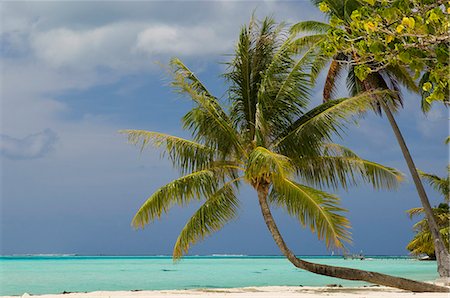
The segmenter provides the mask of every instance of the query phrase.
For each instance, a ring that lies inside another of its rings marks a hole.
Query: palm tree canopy
[[[443,178],[436,175],[427,173],[420,171],[419,172],[420,176],[428,182],[431,187],[441,194],[446,202],[450,202],[450,166],[447,166],[447,177]]]
[[[325,81],[323,92],[325,102],[335,97],[338,82],[340,77],[346,72],[346,84],[351,96],[356,95],[364,91],[370,91],[358,78],[355,71],[355,65],[350,62],[355,59],[348,54],[340,53],[331,58],[326,53],[327,50],[323,43],[327,38],[327,32],[331,27],[329,24],[316,21],[303,21],[292,26],[291,33],[295,36],[301,35],[293,42],[298,52],[307,49],[314,48],[314,69],[312,79],[315,80],[321,71],[328,65],[328,72]],[[387,95],[391,98],[392,107],[394,110],[401,107],[403,100],[400,85],[411,91],[415,92],[419,91],[417,85],[412,77],[405,67],[399,65],[397,66],[391,66],[378,72],[371,73],[366,80],[375,89],[391,90],[395,92]],[[332,23],[335,17],[345,21],[343,27],[350,27],[352,11],[358,8],[361,4],[355,0],[313,0],[312,2],[317,6],[325,4],[329,9],[325,14]],[[375,112],[381,115],[381,110],[379,104],[374,103],[373,108]],[[424,112],[428,111],[429,107],[426,102],[422,102],[422,108]]]
[[[435,259],[435,249],[432,236],[429,228],[427,219],[423,218],[413,226],[416,233],[413,239],[408,243],[407,248],[413,255],[417,255],[426,254],[431,257]],[[437,207],[433,208],[433,213],[436,219],[436,221],[439,227],[439,233],[441,234],[444,244],[447,249],[450,249],[449,237],[450,235],[450,228],[449,224],[450,220],[450,211],[448,203],[440,203]],[[411,218],[415,216],[423,215],[424,209],[420,207],[407,210],[407,212]]]
[[[435,189],[435,191],[441,194],[444,199],[445,203],[440,203],[437,207],[433,208],[433,213],[445,246],[449,249],[450,248],[449,239],[449,233],[450,229],[449,225],[450,221],[450,210],[448,205],[450,192],[449,185],[449,179],[450,165],[447,168],[447,177],[443,178],[436,175],[419,171],[420,176],[428,182],[431,187]],[[435,249],[432,236],[429,228],[427,219],[423,218],[413,226],[416,233],[413,239],[407,246],[407,249],[410,250],[413,255],[427,254],[428,256],[435,257]],[[424,208],[420,207],[416,207],[406,211],[410,217],[419,216],[424,214]]]
[[[170,60],[173,77],[171,86],[194,102],[194,107],[182,118],[183,128],[191,132],[192,140],[144,130],[124,130],[131,143],[140,145],[142,150],[148,145],[162,148],[163,152],[180,172],[182,176],[159,189],[146,200],[133,219],[133,226],[142,227],[158,218],[176,204],[184,206],[194,200],[200,200],[204,203],[192,216],[177,239],[173,253],[175,259],[187,253],[190,246],[223,227],[226,223],[235,218],[239,209],[238,188],[240,184],[247,183],[256,188],[260,184],[270,185],[270,201],[272,205],[281,207],[299,220],[302,225],[310,227],[330,247],[343,247],[344,242],[350,242],[349,222],[343,214],[344,210],[339,203],[339,198],[315,187],[345,188],[355,184],[362,179],[377,188],[395,188],[403,176],[395,169],[362,159],[349,149],[332,143],[332,137],[341,134],[347,123],[353,121],[351,116],[370,108],[373,98],[366,93],[349,99],[333,100],[308,110],[309,96],[311,92],[310,73],[313,66],[310,54],[299,55],[292,43],[292,39],[283,24],[277,24],[269,17],[260,22],[252,19],[248,26],[242,27],[234,54],[224,75],[229,87],[227,99],[223,102],[209,92],[194,73],[177,58]]]

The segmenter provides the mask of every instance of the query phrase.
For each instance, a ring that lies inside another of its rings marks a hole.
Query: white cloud
[[[32,159],[42,157],[44,156],[52,150],[57,140],[57,136],[55,132],[50,129],[45,129],[44,131],[26,136],[25,138],[20,139],[5,135],[0,135],[0,153],[4,156],[11,159]]]
[[[181,55],[185,56],[192,55],[200,56],[206,54],[217,54],[226,52],[232,47],[233,41],[229,39],[223,38],[222,34],[213,28],[209,27],[183,27],[163,25],[151,26],[138,34],[136,45],[136,50],[152,54],[160,54]]]
[[[170,56],[191,57],[201,58],[205,55],[221,55],[230,53],[240,26],[248,21],[254,8],[260,17],[276,13],[276,18],[294,22],[304,14],[308,14],[308,18],[314,18],[318,13],[310,3],[302,5],[305,9],[294,12],[290,2],[229,2],[223,1],[211,3],[195,2],[160,2],[118,3],[112,2],[104,3],[19,3],[7,3],[0,7],[2,22],[0,32],[3,48],[16,55],[18,53],[41,64],[63,72],[78,71],[80,76],[85,76],[87,72],[102,72],[109,69],[120,75],[125,75],[155,68],[155,61],[166,62]],[[102,14],[97,14],[100,9]]]
[[[109,24],[99,27],[82,30],[77,30],[66,28],[58,28],[43,32],[33,32],[31,39],[31,46],[36,57],[46,65],[59,69],[94,71],[99,67],[103,67],[112,70],[123,72],[137,71],[152,68],[155,60],[160,59],[166,60],[171,56],[187,57],[192,56],[200,57],[209,54],[223,54],[232,48],[233,40],[217,29],[198,26],[184,27],[162,24],[150,24],[134,22],[122,22]]]
[[[77,30],[66,28],[58,28],[42,32],[34,32],[31,38],[31,43],[33,51],[37,58],[47,65],[57,68],[66,68],[80,70],[94,70],[98,67],[105,67],[111,69],[122,69],[126,70],[134,68],[138,65],[137,58],[130,54],[137,33],[142,25],[138,24],[122,23],[114,23],[105,26],[83,30]]]

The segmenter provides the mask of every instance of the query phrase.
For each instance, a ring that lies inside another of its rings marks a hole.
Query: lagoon
[[[175,264],[170,256],[39,256],[0,256],[0,295],[43,294],[69,292],[88,292],[102,290],[108,291],[123,290],[159,290],[205,288],[229,288],[255,286],[324,286],[330,284],[340,284],[344,286],[359,286],[368,285],[367,283],[342,280],[313,274],[293,267],[284,257],[278,256],[188,256]],[[345,260],[340,256],[303,256],[308,261],[332,265],[350,267],[379,272],[423,281],[434,280],[439,277],[436,271],[436,261],[419,261],[405,256],[367,256],[365,260]]]

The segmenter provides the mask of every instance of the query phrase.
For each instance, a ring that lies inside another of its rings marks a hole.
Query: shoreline
[[[103,298],[110,297],[114,298],[137,297],[158,297],[173,298],[188,297],[192,298],[207,297],[217,298],[221,297],[242,298],[251,298],[262,297],[266,298],[273,297],[289,297],[308,298],[331,297],[368,298],[382,297],[387,298],[407,297],[448,298],[450,293],[414,293],[397,289],[374,285],[376,286],[352,287],[341,287],[337,286],[317,287],[272,286],[235,288],[210,288],[183,290],[142,290],[120,291],[105,291],[81,292],[35,295],[25,294],[17,296],[0,296],[4,298],[30,297],[45,298]]]

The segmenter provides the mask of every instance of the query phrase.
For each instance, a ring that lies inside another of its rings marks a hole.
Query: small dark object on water
[[[131,292],[135,292],[144,291],[141,289],[135,289],[131,290]]]
[[[325,286],[327,287],[344,287],[340,284],[329,284],[327,285]]]

